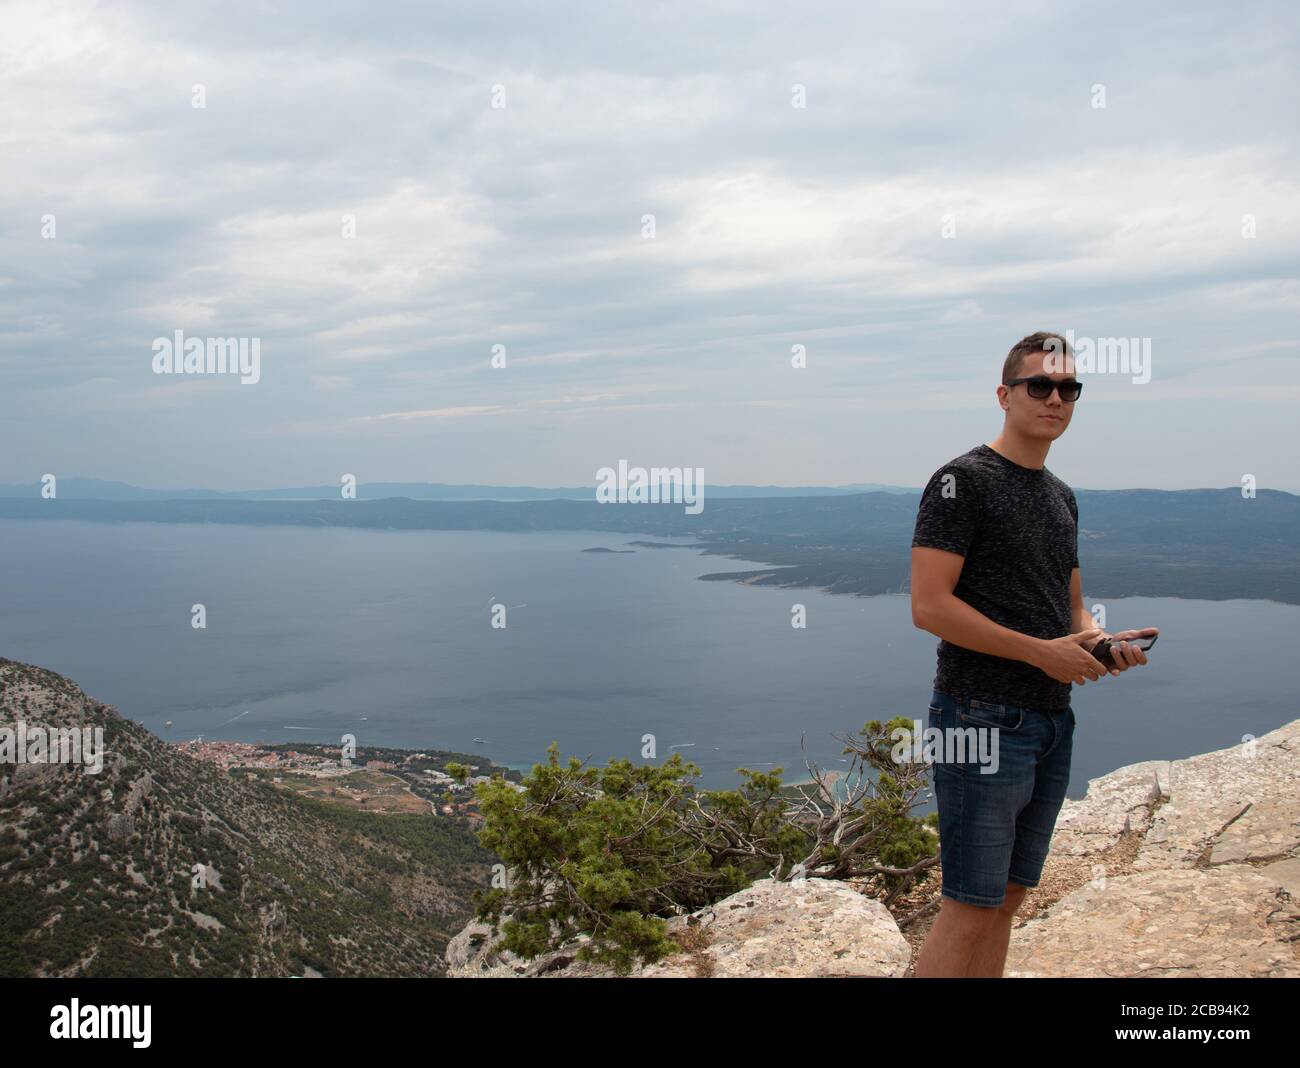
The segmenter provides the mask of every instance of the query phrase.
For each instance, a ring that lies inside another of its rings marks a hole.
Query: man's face
[[[1051,441],[1059,437],[1070,423],[1076,402],[1064,403],[1056,389],[1044,400],[1029,396],[1027,384],[1022,383],[1012,387],[999,384],[998,397],[1009,422],[1018,433],[1026,437]],[[1072,358],[1066,356],[1063,370],[1045,373],[1043,365],[1049,353],[1034,353],[1024,359],[1015,377],[1020,378],[1043,375],[1056,381],[1073,379],[1075,368]]]

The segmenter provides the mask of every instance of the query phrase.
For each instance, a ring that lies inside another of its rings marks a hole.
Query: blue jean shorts
[[[1032,888],[1038,885],[1058,815],[1065,798],[1069,780],[1075,719],[1072,709],[1040,709],[954,697],[935,690],[929,708],[928,727],[941,728],[946,738],[953,729],[976,728],[976,736],[967,730],[963,738],[981,737],[983,748],[934,754],[934,787],[938,810],[943,896],[976,906],[1001,906],[1008,881]],[[986,774],[980,768],[994,766],[986,757],[996,751],[997,770]]]

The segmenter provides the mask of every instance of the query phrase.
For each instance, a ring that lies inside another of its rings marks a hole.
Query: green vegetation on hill
[[[507,865],[505,883],[479,895],[478,917],[499,926],[503,948],[523,958],[536,957],[582,935],[589,939],[576,951],[579,959],[602,962],[625,974],[639,961],[653,962],[675,948],[666,933],[665,918],[712,904],[766,876],[791,880],[855,879],[887,905],[922,880],[937,860],[936,813],[920,820],[910,815],[929,776],[926,763],[893,760],[894,729],[912,727],[901,717],[886,724],[872,720],[843,750],[853,758],[841,783],[819,773],[811,786],[782,786],[779,767],[768,774],[738,768],[744,780],[738,790],[697,792],[691,781],[700,771],[675,753],[659,767],[614,759],[604,767],[585,766],[575,757],[563,765],[552,743],[547,764],[535,764],[519,792],[498,779],[477,786],[485,823],[480,837]]]
[[[30,726],[102,727],[106,754],[99,775],[75,764],[0,765],[0,976],[275,976],[308,974],[421,976],[442,974],[445,943],[471,917],[471,892],[487,885],[494,856],[481,846],[466,821],[436,815],[377,815],[301,798],[186,756],[52,672],[0,659],[0,727],[12,728],[20,717]]]

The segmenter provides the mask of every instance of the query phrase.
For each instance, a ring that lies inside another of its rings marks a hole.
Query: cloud
[[[1133,417],[1140,390],[1124,395],[1122,424],[1099,404],[1075,423],[1125,434],[1129,452],[1177,437],[1190,466],[1207,467],[1221,438],[1197,433],[1180,405],[1218,395],[1224,427],[1290,421],[1300,215],[1300,157],[1290,103],[1300,94],[1294,15],[1285,3],[1163,12],[1109,1],[1084,9],[1018,0],[976,19],[960,3],[824,4],[815,20],[791,5],[656,5],[642,9],[484,3],[296,4],[254,12],[221,5],[19,3],[5,5],[0,50],[0,368],[14,413],[3,450],[19,476],[56,455],[86,475],[161,485],[309,484],[360,450],[368,468],[394,480],[423,477],[429,448],[458,466],[453,481],[563,484],[588,475],[595,457],[671,447],[725,481],[760,482],[798,470],[805,482],[920,482],[962,442],[991,434],[988,389],[1011,342],[1039,327],[1156,339],[1155,386],[1178,387]],[[262,379],[254,388],[161,387],[149,368],[149,341],[174,329],[261,340]],[[1266,362],[1282,389],[1243,389],[1225,353]],[[1158,459],[1131,476],[1151,485],[1177,485],[1181,470]],[[922,421],[936,409],[970,415],[939,427]],[[795,344],[806,346],[808,367],[790,367]]]
[[[464,406],[412,411],[387,412],[371,416],[357,417],[356,421],[393,420],[432,420],[461,419],[484,415],[500,415],[508,409],[497,406]]]

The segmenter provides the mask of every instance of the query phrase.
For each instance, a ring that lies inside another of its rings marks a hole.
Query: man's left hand
[[[1153,628],[1126,630],[1110,637],[1111,642],[1110,651],[1114,666],[1109,673],[1116,676],[1121,672],[1131,667],[1148,664],[1148,659],[1144,651],[1127,641],[1151,636]]]

